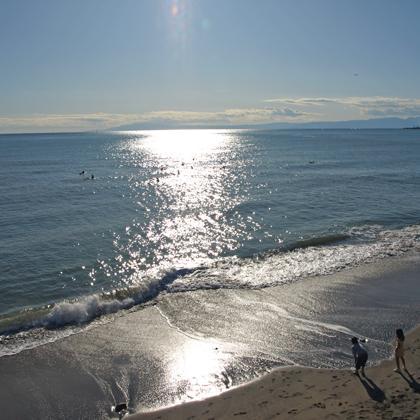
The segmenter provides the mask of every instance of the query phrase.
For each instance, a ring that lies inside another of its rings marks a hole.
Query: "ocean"
[[[236,289],[242,293],[299,282],[418,249],[420,238],[420,133],[415,130],[164,130],[55,134],[0,134],[0,355],[8,355],[78,333],[98,323],[106,323],[111,317],[153,304],[164,297],[166,303],[197,290],[201,299],[210,301],[212,290]]]

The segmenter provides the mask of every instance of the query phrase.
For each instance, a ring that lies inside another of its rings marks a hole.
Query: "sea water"
[[[111,313],[151,303],[162,295],[204,289],[255,289],[301,281],[310,276],[332,273],[367,262],[406,252],[419,246],[420,230],[420,133],[415,130],[171,130],[61,134],[21,134],[0,136],[0,337],[4,355],[29,346],[25,334],[31,334],[30,347],[42,342],[41,337],[51,340],[64,332],[71,333]]]

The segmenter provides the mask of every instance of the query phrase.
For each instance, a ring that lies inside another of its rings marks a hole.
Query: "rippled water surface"
[[[149,301],[161,293],[213,288],[255,288],[295,281],[311,275],[329,273],[370,260],[400,253],[418,246],[420,211],[420,137],[416,130],[331,130],[277,131],[217,130],[164,131],[31,135],[1,135],[0,141],[0,333],[12,333],[25,329],[88,321],[103,314]]]

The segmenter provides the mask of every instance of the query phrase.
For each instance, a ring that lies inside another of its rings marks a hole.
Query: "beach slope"
[[[393,360],[382,361],[379,365],[366,370],[366,376],[355,375],[349,370],[298,368],[283,368],[275,370],[262,378],[242,386],[227,391],[217,396],[148,413],[141,413],[128,417],[132,420],[167,419],[175,420],[196,419],[269,419],[277,418],[310,419],[420,419],[420,327],[408,334],[407,341],[406,359],[408,370],[397,373],[393,371],[395,366]]]

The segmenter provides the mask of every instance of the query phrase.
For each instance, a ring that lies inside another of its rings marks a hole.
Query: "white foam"
[[[85,323],[99,316],[116,312],[122,309],[127,309],[135,304],[134,298],[127,298],[121,301],[117,300],[105,300],[98,295],[92,295],[75,302],[63,302],[55,306],[50,313],[45,316],[40,322],[41,325],[45,327],[60,326],[73,323]]]
[[[264,258],[243,260],[236,258],[226,259],[205,270],[195,274],[194,276],[188,275],[179,278],[167,287],[170,292],[215,288],[258,288],[279,285],[297,280],[305,277],[330,274],[365,263],[391,256],[399,255],[420,245],[420,226],[415,225],[399,230],[380,230],[378,226],[354,229],[349,233],[356,238],[368,238],[370,242],[309,247],[295,249],[289,252],[274,254]]]
[[[67,301],[56,304],[49,313],[27,325],[22,325],[22,330],[34,328],[54,328],[69,325],[85,324],[104,315],[114,313],[151,300],[164,291],[175,293],[203,289],[226,288],[258,288],[277,285],[295,281],[310,276],[329,274],[364,263],[390,256],[399,255],[420,245],[420,226],[416,225],[399,230],[383,230],[378,226],[369,226],[353,229],[348,233],[356,239],[357,243],[299,248],[288,252],[281,252],[263,257],[244,259],[236,257],[225,258],[208,267],[202,267],[196,270],[192,269],[170,270],[167,266],[164,271],[160,269],[148,273],[149,277],[143,274],[138,280],[137,286],[127,293],[128,297],[120,300],[111,296],[91,295],[72,302]],[[25,340],[27,332],[23,332],[20,344],[10,342],[6,354],[12,354],[20,351],[24,348],[33,347],[32,340]],[[341,326],[316,323],[312,327],[320,327],[348,334],[354,333]],[[358,243],[358,238],[367,239],[371,242]],[[310,326],[311,320],[299,320]],[[0,343],[5,344],[5,338],[1,337]],[[47,341],[55,340],[49,335]],[[55,335],[58,339],[61,335],[61,332]],[[287,312],[279,315],[287,317]]]

